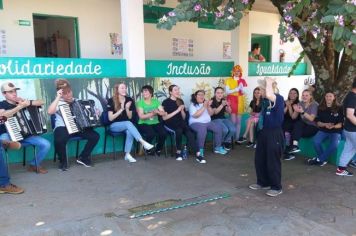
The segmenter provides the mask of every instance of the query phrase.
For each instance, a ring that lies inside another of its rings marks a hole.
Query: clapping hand
[[[132,103],[132,101],[130,101],[126,103],[125,108],[125,109],[129,109]]]

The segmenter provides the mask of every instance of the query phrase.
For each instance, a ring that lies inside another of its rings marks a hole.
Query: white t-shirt
[[[199,117],[195,118],[193,116],[196,112],[198,110],[203,107],[203,104],[194,105],[192,102],[189,107],[189,115],[190,113],[189,120],[189,125],[190,125],[194,123],[209,123],[211,120],[211,118],[209,114],[207,109],[204,110],[204,111]]]

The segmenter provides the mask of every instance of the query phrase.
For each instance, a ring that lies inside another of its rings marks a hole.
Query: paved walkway
[[[49,173],[45,175],[30,174],[20,165],[11,165],[12,182],[26,189],[25,193],[17,196],[0,194],[1,213],[0,218],[0,235],[153,235],[288,235],[356,235],[356,177],[343,177],[335,176],[335,166],[313,167],[305,166],[302,157],[283,163],[283,178],[284,194],[274,198],[266,196],[264,191],[254,191],[247,188],[248,184],[256,182],[253,164],[253,149],[238,147],[227,156],[215,155],[207,152],[207,164],[203,165],[192,159],[182,162],[178,162],[171,158],[154,158],[146,161],[139,157],[137,163],[130,164],[121,159],[113,161],[111,157],[95,156],[95,167],[87,168],[73,164],[68,172],[58,171],[50,161],[44,164],[49,168]],[[128,209],[139,206],[171,199],[190,202],[201,196],[215,196],[226,192],[232,197],[130,220]]]

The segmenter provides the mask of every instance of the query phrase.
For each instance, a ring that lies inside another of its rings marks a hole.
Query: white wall
[[[252,11],[248,14],[250,24],[249,25],[249,43],[248,48],[251,49],[251,34],[255,34],[272,35],[272,43],[271,62],[279,62],[279,50],[283,48],[286,53],[285,58],[285,62],[295,62],[299,55],[302,50],[302,48],[298,40],[296,40],[292,43],[290,42],[282,44],[280,42],[280,37],[278,31],[280,16],[279,14],[267,13]]]
[[[117,33],[121,34],[120,15],[120,0],[63,0],[59,1],[53,0],[3,0],[4,9],[0,11],[0,29],[6,30],[7,34],[7,39],[8,53],[6,56],[16,57],[35,56],[33,22],[32,13],[62,16],[77,17],[79,26],[80,49],[82,58],[119,58],[110,54],[110,40],[109,33]],[[31,21],[31,26],[18,26],[17,21],[21,19]]]
[[[232,61],[232,59],[223,59],[223,42],[231,42],[231,32],[229,31],[215,30],[198,28],[197,23],[181,22],[170,30],[161,29],[157,29],[155,24],[145,24],[145,37],[146,59],[160,59],[189,60],[197,60],[220,61]],[[192,39],[194,45],[192,57],[176,56],[172,56],[172,38]]]

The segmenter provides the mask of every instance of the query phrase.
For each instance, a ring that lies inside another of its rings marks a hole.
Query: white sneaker
[[[125,160],[131,163],[137,162],[136,161],[136,159],[132,157],[128,152],[125,156]]]
[[[155,146],[145,141],[143,141],[142,144],[145,150],[149,150],[153,148]]]

